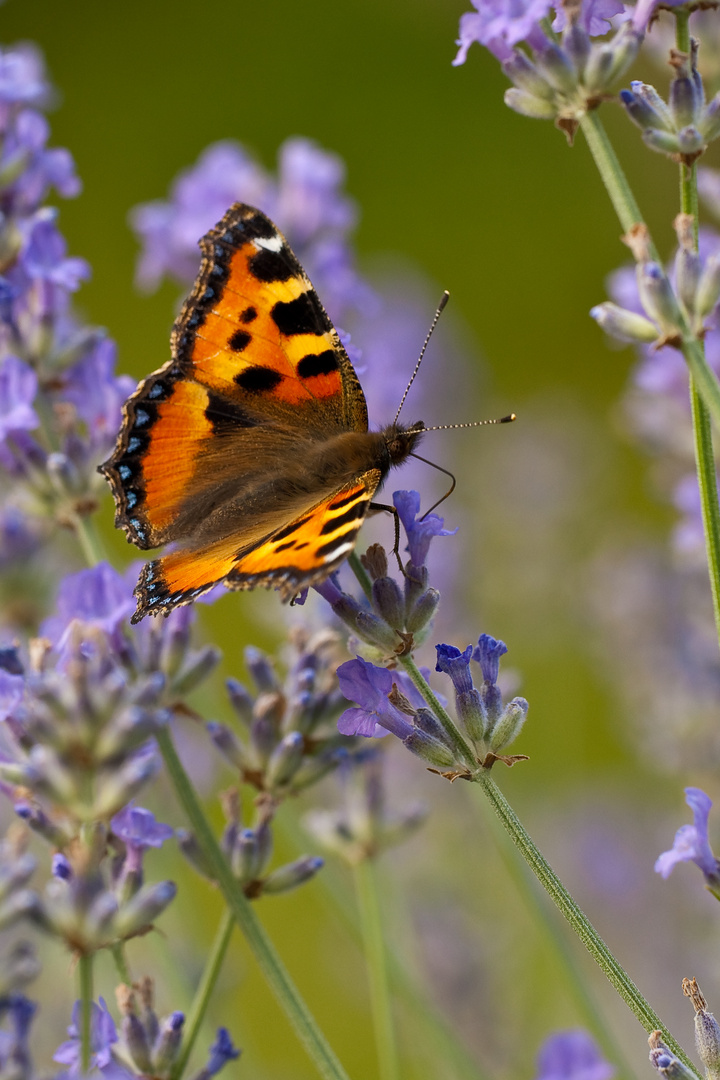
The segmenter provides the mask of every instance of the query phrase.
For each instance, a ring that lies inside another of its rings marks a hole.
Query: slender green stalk
[[[93,998],[93,954],[81,954],[78,961],[79,984],[81,1008],[80,1038],[81,1042],[81,1073],[85,1076],[89,1075],[92,1049],[91,1042],[91,1029]]]
[[[95,528],[94,522],[88,515],[76,514],[73,520],[73,526],[85,559],[89,566],[93,567],[103,560],[105,556],[100,539]]]
[[[371,1004],[377,1055],[379,1080],[398,1080],[399,1074],[391,998],[388,980],[387,960],[377,887],[377,881],[373,857],[367,857],[354,866],[354,876],[369,984]]]
[[[117,943],[111,947],[112,954],[121,982],[130,987],[133,981],[131,973],[128,966],[123,943]]]
[[[720,645],[720,505],[718,500],[717,475],[709,412],[691,373],[689,389],[692,417],[696,466],[700,496],[704,535],[716,630]],[[681,163],[679,169],[681,211],[693,217],[693,228],[696,252],[698,244],[699,216],[696,165],[688,167]],[[689,12],[677,10],[676,15],[676,45],[679,50],[688,53],[690,48],[689,27]],[[697,349],[704,352],[703,343],[697,342]]]
[[[518,895],[543,928],[553,947],[553,954],[563,967],[574,990],[575,1000],[585,1023],[589,1030],[593,1031],[603,1046],[609,1059],[618,1065],[625,1076],[630,1077],[634,1071],[615,1035],[613,1028],[605,1022],[601,1007],[590,991],[587,979],[581,970],[557,914],[537,887],[525,863],[518,859],[510,838],[497,815],[491,815],[490,828],[498,853],[508,875],[515,885]]]
[[[443,708],[427,682],[423,677],[411,655],[398,657],[398,661],[403,667],[440,722],[452,742],[458,759],[464,761],[474,774],[478,768],[478,761],[449,714]]]
[[[648,1033],[659,1029],[666,1044],[697,1077],[696,1071],[690,1060],[610,951],[608,947],[563,885],[529,836],[489,773],[486,771],[478,777],[478,782],[500,820],[536,877],[603,971],[608,979]]]
[[[188,1015],[183,1031],[182,1049],[172,1068],[170,1075],[171,1080],[179,1080],[186,1067],[194,1045],[199,1033],[231,939],[235,924],[235,920],[230,910],[226,909],[219,925]]]
[[[348,557],[348,563],[356,577],[366,597],[371,600],[372,594],[372,583],[370,577],[362,564],[355,550]]]
[[[163,730],[157,734],[157,741],[177,796],[189,820],[197,841],[210,864],[217,882],[235,921],[241,930],[266,980],[308,1054],[325,1080],[348,1080],[348,1076],[318,1026],[237,881],[234,877],[220,848],[200,803],[178,756],[168,730]]]

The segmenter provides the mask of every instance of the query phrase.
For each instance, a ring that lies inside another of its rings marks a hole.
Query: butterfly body
[[[281,234],[260,211],[237,203],[201,242],[203,258],[199,276],[172,332],[172,360],[144,380],[124,407],[123,423],[113,456],[99,468],[108,477],[116,502],[116,523],[141,550],[173,542],[178,548],[144,566],[136,591],[138,606],[134,621],[190,601],[222,580],[228,588],[277,587],[285,599],[328,576],[348,556],[373,496],[391,468],[402,463],[419,440],[423,424],[406,427],[394,423],[379,432],[368,432],[365,398],[351,362],[306,275]]]

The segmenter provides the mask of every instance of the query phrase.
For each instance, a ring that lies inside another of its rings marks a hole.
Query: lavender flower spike
[[[382,737],[390,731],[403,740],[413,732],[413,727],[406,717],[388,701],[388,695],[392,690],[394,680],[390,671],[357,657],[340,665],[336,671],[341,690],[347,699],[356,702],[357,707],[344,710],[338,721],[338,730],[345,735],[361,735],[367,737]]]
[[[429,550],[431,540],[437,536],[454,536],[458,530],[445,530],[443,519],[434,514],[429,514],[418,519],[420,508],[420,494],[415,491],[395,491],[393,495],[393,503],[398,513],[408,540],[407,549],[410,554],[410,563],[419,568],[425,564]]]
[[[693,861],[703,872],[708,889],[720,899],[720,864],[712,852],[708,837],[708,816],[713,802],[701,789],[690,787],[685,789],[686,801],[692,810],[694,817],[694,825],[683,825],[676,833],[672,848],[658,856],[654,868],[663,878],[667,878],[678,863],[685,861]]]
[[[536,1080],[609,1080],[617,1070],[603,1058],[597,1045],[590,1035],[582,1029],[556,1032],[547,1038],[540,1048],[537,1059],[538,1071]]]

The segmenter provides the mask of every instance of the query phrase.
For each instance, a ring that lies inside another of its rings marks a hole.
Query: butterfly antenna
[[[393,422],[397,423],[400,413],[409,391],[413,383],[418,372],[427,347],[433,332],[438,322],[439,318],[449,299],[449,292],[445,290],[438,306],[430,327],[421,350],[420,355],[404,392]]]
[[[512,413],[500,418],[488,419],[474,422],[432,426],[426,427],[425,426],[415,429],[420,433],[432,431],[468,428],[479,426],[502,424],[513,422],[517,419],[516,414]]]
[[[456,486],[456,478],[450,471],[423,457],[413,452],[409,455],[423,462],[450,477],[452,482],[450,487],[447,492],[426,511],[419,520],[422,521],[436,508],[452,494]]]

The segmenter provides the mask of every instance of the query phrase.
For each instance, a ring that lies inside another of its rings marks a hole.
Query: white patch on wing
[[[351,551],[354,546],[354,540],[345,543],[336,548],[330,553],[324,557],[323,562],[328,563],[334,561],[339,557]]]
[[[258,248],[262,248],[276,253],[280,251],[284,243],[283,239],[280,235],[276,235],[269,238],[253,238],[253,244]]]

